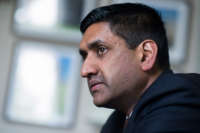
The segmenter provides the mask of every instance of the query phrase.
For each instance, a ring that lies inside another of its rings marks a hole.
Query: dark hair
[[[168,47],[168,43],[166,35],[166,31],[162,20],[160,16],[157,11],[150,7],[142,4],[136,3],[125,3],[121,4],[115,4],[107,6],[100,7],[93,10],[81,21],[80,29],[83,34],[89,26],[95,23],[100,22],[108,22],[110,26],[111,31],[115,34],[124,39],[128,45],[129,48],[133,49],[137,47],[141,42],[147,39],[150,39],[155,41],[158,47],[158,53],[156,62],[160,68],[165,69],[170,68],[169,60]]]

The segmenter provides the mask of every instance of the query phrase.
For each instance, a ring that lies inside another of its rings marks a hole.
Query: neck
[[[136,96],[134,93],[136,92],[131,93],[134,95],[129,96],[129,99],[126,99],[126,103],[125,101],[120,105],[124,105],[124,107],[120,109],[120,110],[126,114],[126,116],[129,116],[133,111],[135,106],[139,100],[140,98],[144,93],[153,83],[160,75],[163,71],[162,70],[158,70],[155,72],[151,72],[147,73],[147,77],[150,77],[148,78],[147,78],[146,83],[144,80],[143,85],[145,86],[141,87],[144,89],[140,89],[140,93]]]

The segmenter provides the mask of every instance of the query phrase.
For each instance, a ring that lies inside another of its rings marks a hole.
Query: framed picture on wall
[[[66,41],[79,42],[81,38],[81,34],[79,30],[79,25],[82,15],[84,7],[84,1],[82,0],[75,0],[77,1],[71,0],[17,0],[16,2],[16,6],[13,15],[13,29],[17,35],[19,35],[25,37],[30,37],[35,38],[52,40],[61,41]]]
[[[13,62],[12,63],[9,83],[8,92],[8,97],[6,100],[6,108],[4,113],[6,120],[27,124],[41,125],[44,126],[62,128],[68,128],[74,125],[76,117],[77,103],[79,95],[80,73],[80,58],[77,51],[77,48],[73,46],[56,45],[52,44],[43,43],[26,41],[22,41],[17,44],[14,50]]]
[[[113,0],[114,3],[134,2],[139,2],[150,6],[154,8],[160,13],[163,20],[164,21],[167,32],[167,34],[169,45],[170,60],[172,64],[179,64],[183,62],[185,58],[187,50],[188,39],[189,21],[189,7],[185,1],[175,0]]]

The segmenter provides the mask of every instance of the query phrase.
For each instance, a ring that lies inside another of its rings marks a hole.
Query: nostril
[[[81,69],[81,76],[85,78],[88,78],[92,75],[96,75],[98,71],[96,66],[93,64],[83,64],[83,65]]]
[[[86,72],[85,68],[82,67],[81,72],[81,76],[83,77],[87,77],[87,70]]]
[[[90,73],[90,68],[88,66],[84,65],[83,64],[81,71],[81,76],[85,78],[89,76],[87,75],[90,75],[91,71]]]

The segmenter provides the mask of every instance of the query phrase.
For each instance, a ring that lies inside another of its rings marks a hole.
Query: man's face
[[[108,23],[104,22],[101,22],[90,25],[84,34],[82,40],[80,44],[80,53],[83,58],[83,62],[81,72],[81,76],[87,78],[89,89],[93,98],[94,104],[98,106],[109,107],[113,108],[118,104],[125,102],[127,98],[131,96],[132,98],[137,97],[138,93],[139,84],[141,81],[139,62],[139,58],[137,58],[137,50],[128,49],[126,42],[118,36],[114,35],[111,31]]]

